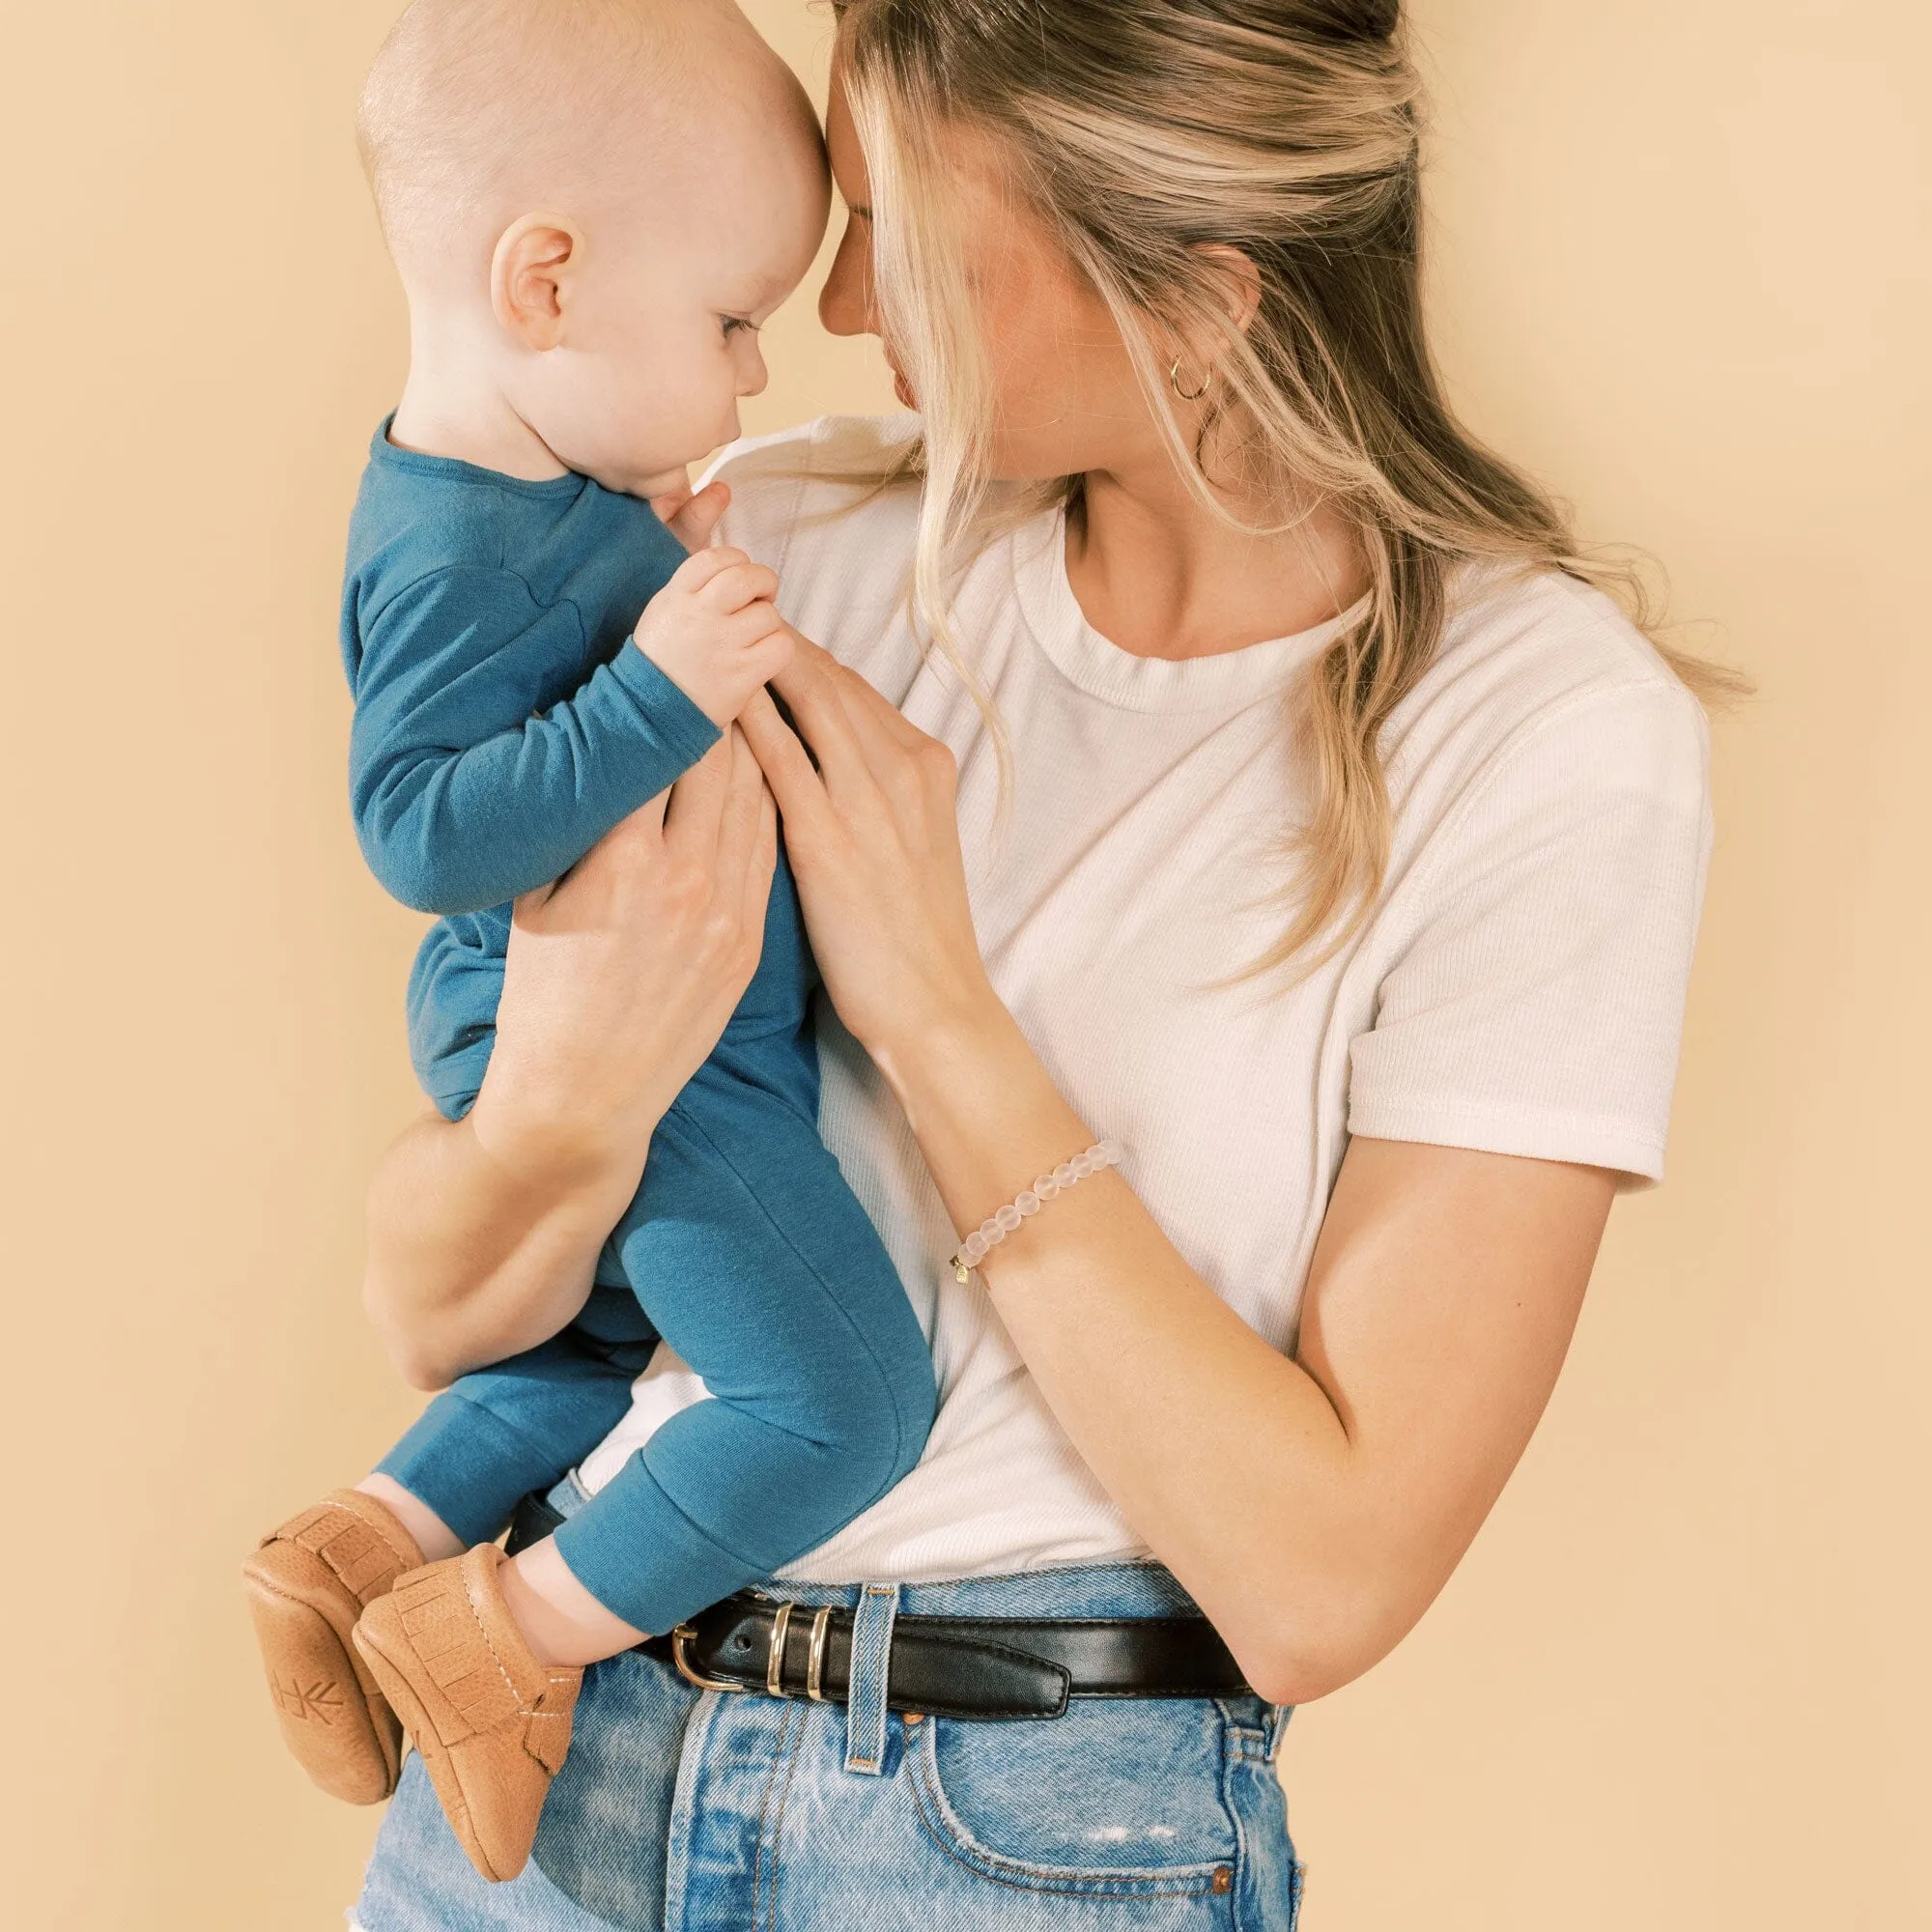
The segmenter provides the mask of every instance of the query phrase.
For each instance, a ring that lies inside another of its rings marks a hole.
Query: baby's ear
[[[492,303],[497,320],[519,346],[538,353],[558,347],[564,338],[574,280],[581,269],[584,246],[582,235],[569,220],[547,213],[523,216],[506,230],[496,247],[491,273]]]

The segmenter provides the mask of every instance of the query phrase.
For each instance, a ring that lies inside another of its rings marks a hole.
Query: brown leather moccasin
[[[323,1791],[355,1804],[378,1804],[394,1790],[400,1758],[400,1726],[352,1645],[353,1627],[367,1605],[386,1593],[399,1577],[421,1566],[421,1550],[398,1519],[382,1502],[357,1491],[341,1489],[268,1536],[242,1569],[274,1706],[289,1748]]]
[[[550,1783],[565,1760],[582,1670],[539,1662],[509,1613],[497,1572],[504,1554],[495,1545],[479,1545],[463,1555],[419,1568],[365,1612],[353,1634],[357,1650],[402,1721],[426,1769],[455,1835],[481,1875],[495,1883],[516,1878],[527,1861]]]

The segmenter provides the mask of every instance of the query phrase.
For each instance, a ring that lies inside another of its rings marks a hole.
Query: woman
[[[1300,1891],[1271,1765],[1288,1707],[1337,1688],[1388,1653],[1442,1585],[1499,1492],[1551,1390],[1617,1184],[1658,1176],[1708,839],[1702,716],[1679,674],[1596,587],[1548,502],[1456,427],[1431,375],[1418,308],[1415,84],[1391,7],[1334,0],[861,0],[841,10],[830,147],[851,218],[821,309],[835,332],[879,331],[924,440],[835,421],[736,456],[729,535],[780,568],[788,616],[819,640],[715,755],[520,917],[489,1080],[469,1122],[412,1128],[373,1191],[370,1307],[407,1371],[427,1386],[537,1340],[636,1185],[655,1120],[710,1047],[749,975],[773,852],[775,795],[829,995],[822,1128],[891,1247],[931,1333],[944,1405],[923,1465],[755,1605],[594,1673],[529,1874],[494,1890],[473,1878],[414,1775],[386,1821],[359,1913],[364,1927],[679,1927],[1291,1926]],[[697,1388],[661,1359],[628,1426],[552,1501],[565,1511]],[[1073,1185],[1031,1185],[1107,1135],[1124,1151]]]

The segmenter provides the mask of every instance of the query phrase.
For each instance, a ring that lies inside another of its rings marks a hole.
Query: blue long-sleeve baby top
[[[646,503],[575,473],[536,482],[394,446],[385,421],[375,435],[351,525],[341,625],[343,659],[356,705],[351,743],[351,795],[358,838],[370,867],[392,896],[421,911],[463,914],[496,906],[555,879],[620,820],[668,786],[719,739],[718,726],[629,639],[642,609],[683,562],[686,553]]]
[[[637,1629],[662,1631],[822,1542],[908,1471],[919,1457],[937,1402],[930,1352],[889,1254],[817,1132],[819,1081],[810,1004],[815,980],[794,883],[780,851],[757,968],[716,1046],[657,1124],[639,1186],[598,1258],[595,1293],[569,1327],[515,1360],[464,1377],[443,1393],[381,1466],[469,1539],[493,1537],[526,1490],[546,1487],[593,1449],[630,1407],[632,1379],[659,1336],[702,1378],[712,1397],[657,1432],[559,1534],[559,1548],[578,1580]],[[370,867],[395,897],[440,915],[420,949],[410,993],[412,1049],[426,1089],[450,1119],[475,1099],[492,1051],[512,922],[506,901],[559,875],[627,813],[668,786],[720,738],[709,718],[629,640],[641,611],[685,556],[647,505],[576,475],[535,483],[396,448],[378,434],[353,521],[341,636],[357,709],[351,741],[354,814]]]

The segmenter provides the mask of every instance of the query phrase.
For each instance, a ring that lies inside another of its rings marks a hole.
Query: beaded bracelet
[[[958,1282],[964,1283],[986,1253],[1052,1199],[1091,1176],[1119,1163],[1122,1151],[1117,1142],[1106,1138],[1037,1179],[1010,1204],[1003,1207],[965,1238],[950,1262]]]

